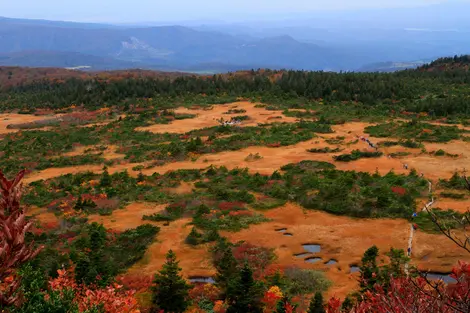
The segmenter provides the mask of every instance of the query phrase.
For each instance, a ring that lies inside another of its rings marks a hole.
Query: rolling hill
[[[243,69],[255,67],[284,68],[314,70],[336,70],[354,67],[354,61],[347,58],[345,54],[312,43],[302,43],[289,36],[277,36],[259,39],[245,38],[217,32],[200,31],[180,26],[169,26],[134,28],[126,28],[92,24],[67,23],[63,22],[7,19],[0,19],[0,52],[2,65],[40,66],[89,66],[93,69],[124,68],[134,67],[166,70],[223,71]]]

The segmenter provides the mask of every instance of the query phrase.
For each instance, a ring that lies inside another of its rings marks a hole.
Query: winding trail
[[[414,234],[416,230],[412,222],[409,224],[410,228],[410,232],[408,242],[407,251],[407,255],[410,261],[411,261]],[[428,192],[430,196],[431,194],[431,201],[426,204],[425,205],[421,210],[421,212],[423,212],[428,211],[435,201],[434,197],[432,195],[432,182],[428,180]],[[379,147],[371,142],[367,140],[365,141],[361,139],[363,138],[368,138],[365,136],[357,136],[359,135],[353,133],[357,138],[365,143],[370,147],[376,149],[378,152],[379,148]],[[405,265],[405,271],[406,275],[409,275],[409,263],[408,261]],[[399,160],[398,161],[403,164],[401,165],[405,168],[408,169],[408,165],[403,162]],[[386,149],[383,149],[385,155],[389,155]],[[415,212],[414,216],[420,212]]]

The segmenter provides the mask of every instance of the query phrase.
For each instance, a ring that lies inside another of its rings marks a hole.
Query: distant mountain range
[[[93,70],[104,70],[137,68],[168,71],[180,71],[200,73],[211,73],[263,68],[336,71],[392,71],[419,66],[422,60],[427,61],[443,56],[470,53],[470,23],[463,12],[470,8],[470,4],[458,3],[447,6],[439,5],[413,9],[373,10],[357,12],[335,12],[322,14],[300,15],[295,19],[237,24],[218,24],[179,26],[116,25],[5,18],[0,18],[0,66],[15,66],[79,68]],[[452,18],[439,16],[439,12],[455,13]]]
[[[289,36],[280,36],[257,39],[244,39],[240,37],[216,32],[199,31],[179,26],[169,26],[138,28],[126,28],[88,24],[42,21],[9,19],[3,18],[0,22],[0,65],[69,67],[80,66],[89,66],[97,70],[126,68],[133,67],[170,70],[215,71],[223,71],[265,67],[274,68],[286,68],[316,70],[335,70],[355,66],[344,54],[310,43],[302,43]]]

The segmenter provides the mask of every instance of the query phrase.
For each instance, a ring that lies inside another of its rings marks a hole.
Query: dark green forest
[[[270,103],[289,103],[289,107],[301,106],[309,102],[340,103],[353,103],[371,106],[382,106],[388,111],[424,112],[431,116],[468,115],[470,111],[469,100],[468,102],[470,75],[465,69],[455,66],[445,71],[433,70],[432,64],[416,70],[409,70],[392,73],[346,73],[260,70],[256,71],[233,73],[208,77],[202,76],[182,76],[174,79],[138,78],[100,79],[96,77],[83,79],[73,78],[61,81],[42,80],[9,88],[0,94],[0,110],[19,109],[30,111],[39,108],[61,109],[73,105],[82,105],[89,109],[107,106],[117,106],[127,110],[131,106],[174,106],[201,96],[197,101],[219,103],[223,99],[232,100],[236,97],[243,97]],[[461,63],[469,58],[463,56],[456,60],[452,58],[437,60],[435,65]]]

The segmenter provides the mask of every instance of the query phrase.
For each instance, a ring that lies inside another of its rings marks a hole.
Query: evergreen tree
[[[77,257],[74,257],[76,265],[75,272],[75,277],[78,282],[82,282],[86,284],[96,284],[105,287],[116,273],[111,271],[112,265],[110,260],[106,258],[105,249],[107,238],[106,230],[103,225],[97,223],[93,223],[87,227],[88,236],[83,240],[79,247],[84,251],[77,254]],[[100,279],[97,280],[98,276]]]
[[[145,181],[145,177],[142,172],[139,172],[138,176],[137,177],[137,182],[143,182]]]
[[[103,168],[103,172],[100,181],[100,186],[102,187],[106,187],[111,186],[112,180],[109,174],[107,167],[106,166]]]
[[[184,312],[188,305],[188,291],[190,287],[186,282],[179,274],[181,270],[175,254],[172,250],[169,250],[166,256],[166,262],[161,270],[155,275],[154,282],[156,286],[152,288],[153,294],[152,305],[153,303],[152,312],[159,312],[159,310],[170,313],[177,313]]]
[[[198,245],[199,243],[199,241],[202,236],[200,233],[199,234],[194,226],[191,231],[188,235],[185,240],[186,243],[190,245]]]
[[[404,250],[402,249],[397,249],[391,248],[389,253],[387,253],[388,256],[390,260],[390,264],[384,267],[384,270],[388,272],[386,276],[388,277],[392,276],[396,278],[405,276],[405,265],[410,259],[405,254]]]
[[[229,291],[227,295],[228,301],[230,305],[227,310],[227,313],[260,313],[264,310],[262,310],[260,291],[253,277],[252,271],[246,262],[244,266],[240,271],[239,276],[229,287]]]
[[[323,302],[323,298],[321,292],[316,292],[310,303],[308,313],[326,313]]]
[[[214,264],[217,270],[217,273],[215,279],[218,286],[222,291],[227,292],[228,290],[229,283],[235,279],[237,272],[237,261],[233,255],[231,243],[228,243],[226,239],[222,238],[222,239],[218,241],[216,246],[214,250]]]
[[[379,280],[380,275],[380,271],[377,265],[377,258],[379,254],[379,249],[374,245],[365,251],[362,259],[362,263],[360,267],[360,281],[361,291],[364,292],[368,290],[373,290],[374,286]]]

